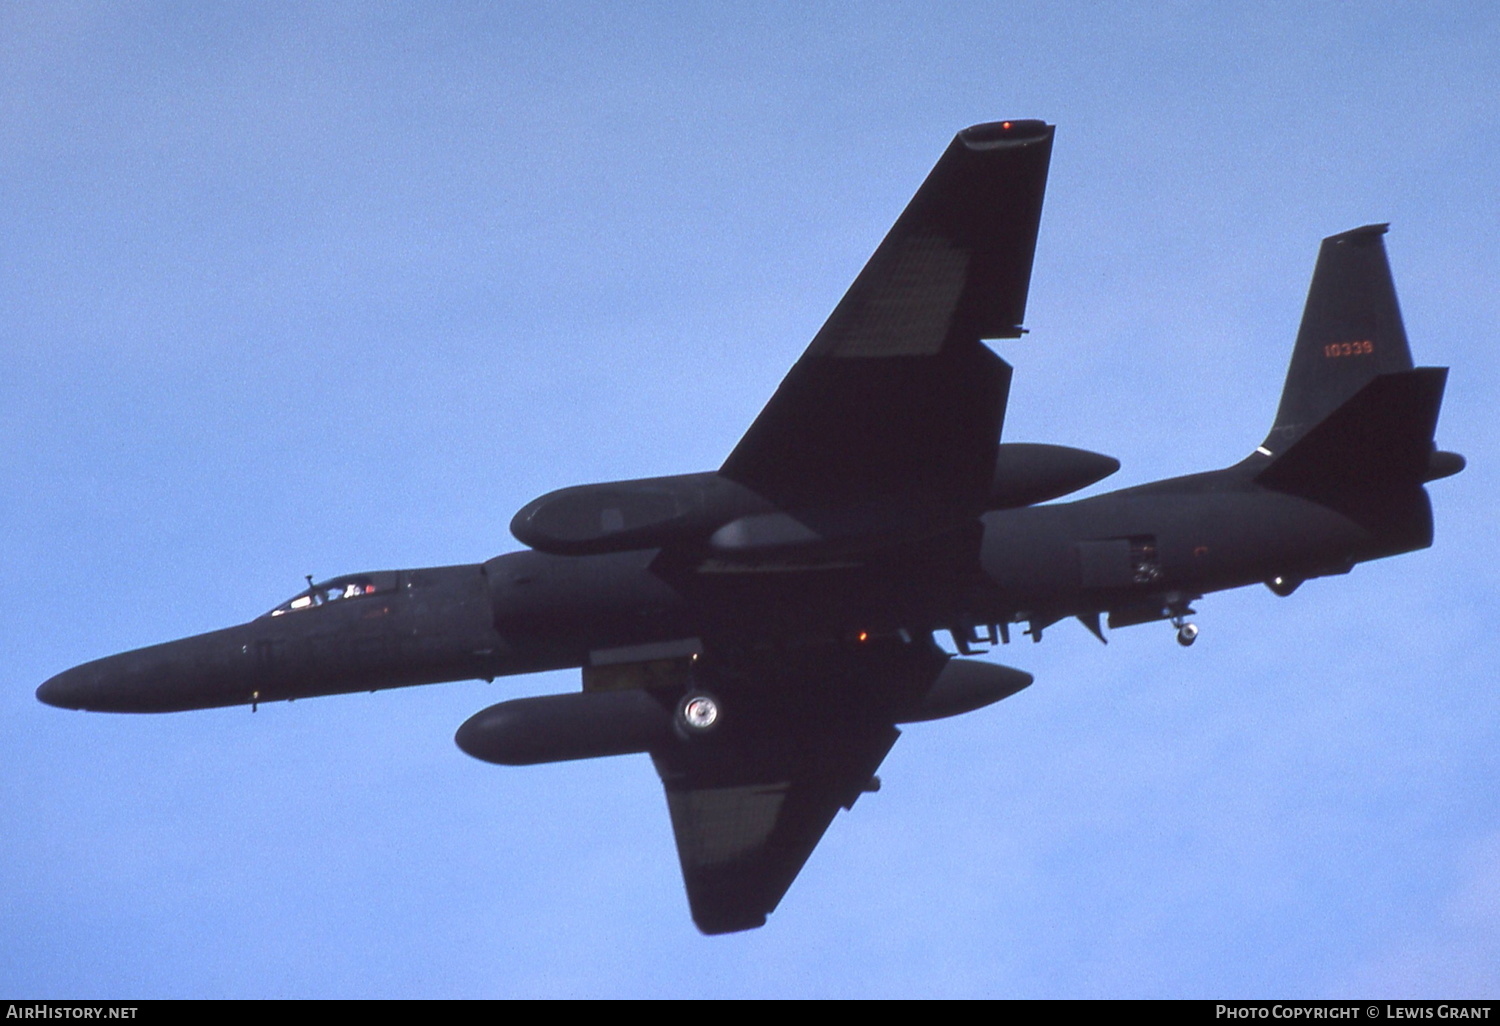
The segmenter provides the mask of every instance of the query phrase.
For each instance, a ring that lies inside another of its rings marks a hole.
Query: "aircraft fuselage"
[[[1280,578],[1291,586],[1309,577],[1346,572],[1354,563],[1430,545],[1430,529],[1393,542],[1322,505],[1255,485],[1239,467],[1121,490],[1073,502],[984,513],[983,539],[972,566],[924,566],[920,558],[831,559],[810,573],[807,555],[794,565],[729,566],[676,583],[651,549],[569,557],[521,550],[478,564],[384,572],[393,586],[375,593],[270,613],[242,625],[96,660],[60,674],[42,685],[37,695],[50,704],[97,711],[158,712],[238,705],[578,667],[633,665],[701,653],[709,661],[722,645],[742,651],[759,643],[846,644],[899,634],[909,639],[948,629],[958,637],[990,625],[1029,624],[1036,630],[1063,618],[1113,611],[1112,626],[1166,619],[1206,593]]]

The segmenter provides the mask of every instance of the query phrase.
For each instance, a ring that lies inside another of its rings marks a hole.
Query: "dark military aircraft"
[[[461,750],[505,766],[648,752],[663,782],[693,918],[705,934],[757,928],[777,905],[837,812],[878,787],[877,769],[905,723],[968,713],[1030,685],[1029,673],[948,653],[934,638],[946,632],[961,656],[1009,640],[1014,625],[1038,642],[1048,625],[1075,616],[1091,630],[1169,621],[1184,646],[1197,636],[1192,603],[1209,592],[1263,582],[1284,597],[1310,577],[1347,573],[1354,564],[1429,546],[1433,521],[1424,483],[1462,470],[1464,459],[1432,444],[1447,370],[1413,367],[1378,224],[1323,240],[1275,422],[1264,441],[1236,465],[1060,504],[1037,505],[1093,484],[1119,468],[1114,458],[1067,447],[999,442],[1013,369],[983,341],[1020,338],[1053,137],[1052,125],[1019,119],[962,130],[747,433],[715,472],[563,488],[523,506],[509,527],[527,549],[471,565],[356,573],[315,584],[248,624],[86,663],[44,682],[37,697],[58,707],[119,712],[165,712],[581,667],[581,692],[506,701],[477,713],[456,732]]]

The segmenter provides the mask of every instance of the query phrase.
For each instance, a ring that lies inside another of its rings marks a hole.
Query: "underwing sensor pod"
[[[669,692],[638,687],[514,699],[487,708],[466,721],[455,736],[460,749],[476,758],[503,765],[526,765],[646,752],[674,742],[674,731],[684,739],[717,728],[717,702],[709,695],[697,718],[689,715],[685,702],[679,719]],[[951,717],[993,704],[1031,684],[1032,675],[1004,666],[975,660],[948,659],[927,694],[915,698],[906,709],[892,709],[894,723],[901,724]],[[747,718],[739,717],[724,729],[742,734],[746,744],[755,743],[756,734]],[[691,683],[691,673],[684,673],[684,686]]]
[[[795,549],[868,534],[872,511],[855,509],[783,511],[758,494],[718,474],[704,473],[571,487],[546,494],[523,507],[511,521],[512,535],[535,550],[560,555],[578,555],[697,544],[709,549],[740,550],[757,548],[756,540],[769,539],[763,546]],[[1120,463],[1113,457],[1060,445],[1004,443],[997,446],[995,472],[983,507],[989,511],[1016,508],[1074,493],[1117,471]],[[889,522],[892,529],[902,527],[900,512],[893,509]],[[803,521],[815,520],[825,531],[821,534]]]
[[[905,724],[968,713],[1018,693],[1033,681],[1026,672],[969,656],[1074,617],[1095,635],[1134,624],[1168,622],[1184,647],[1199,637],[1192,604],[1208,593],[1258,583],[1288,597],[1306,581],[1432,544],[1428,482],[1460,472],[1464,459],[1433,444],[1447,369],[1413,366],[1384,247],[1385,225],[1369,225],[1323,239],[1272,429],[1235,465],[1050,505],[1118,470],[1116,459],[1080,449],[1000,440],[1013,369],[1003,356],[1019,346],[1054,131],[1040,120],[980,124],[960,132],[751,427],[716,471],[562,488],[522,507],[510,527],[525,549],[475,564],[351,574],[314,584],[246,624],[85,663],[49,679],[36,692],[43,702],[79,710],[165,712],[577,668],[580,691],[505,701],[474,714],[455,735],[464,753],[507,766],[646,753],[662,779],[693,919],[706,934],[757,928],[777,906],[837,813],[878,788],[877,770]]]

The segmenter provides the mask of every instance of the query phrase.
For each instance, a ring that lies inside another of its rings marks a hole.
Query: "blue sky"
[[[0,648],[0,993],[30,996],[1495,996],[1500,987],[1500,700],[1495,684],[1497,385],[1500,22],[1488,5],[1335,4],[345,5],[18,3],[0,8]],[[881,770],[886,788],[840,817],[765,930],[707,940],[689,922],[661,791],[646,757],[506,771],[467,758],[451,742],[463,719],[504,697],[576,689],[571,673],[157,717],[70,714],[34,702],[36,684],[76,662],[249,619],[297,591],[303,575],[476,561],[517,547],[505,528],[515,508],[555,486],[716,467],[827,315],[955,130],[998,117],[1041,117],[1059,126],[1024,339],[1002,346],[1016,373],[1005,437],[1084,446],[1122,459],[1113,487],[1234,462],[1260,441],[1270,422],[1320,237],[1389,220],[1388,248],[1417,362],[1453,367],[1438,442],[1470,457],[1465,474],[1433,485],[1436,545],[1277,597],[1260,588],[1205,599],[1198,646],[1181,651],[1161,624],[1116,631],[1106,649],[1075,624],[994,655],[1038,677],[1025,693],[969,717],[910,727]]]

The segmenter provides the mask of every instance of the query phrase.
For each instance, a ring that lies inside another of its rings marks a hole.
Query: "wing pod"
[[[713,532],[708,541],[717,554],[746,558],[780,556],[804,551],[834,556],[922,537],[945,527],[944,510],[925,507],[908,496],[904,501],[867,502],[838,509],[815,509],[755,513],[736,518]],[[1116,472],[1121,464],[1114,457],[1076,448],[1049,444],[1007,443],[999,445],[994,472],[986,504],[988,510],[1002,510],[1031,505],[1075,492]]]
[[[657,548],[703,539],[724,524],[736,518],[774,510],[768,502],[746,488],[713,472],[568,487],[543,495],[520,509],[511,521],[510,530],[519,541],[539,551],[557,555],[584,555]]]
[[[805,550],[858,550],[929,533],[946,525],[943,509],[923,508],[909,497],[848,504],[839,508],[802,508],[786,511],[719,473],[703,473],[569,487],[545,494],[523,507],[510,522],[513,536],[531,548],[556,555],[585,555],[686,545],[738,556]],[[1007,443],[999,446],[986,508],[999,511],[1053,499],[1088,486],[1118,470],[1120,463],[1112,457],[1067,446]]]
[[[898,716],[896,722],[904,724],[946,718],[977,710],[1006,698],[1029,686],[1035,680],[1031,674],[1006,666],[981,661],[954,658],[949,660],[927,693],[917,705]]]
[[[1427,463],[1427,468],[1423,479],[1424,483],[1454,475],[1466,468],[1466,459],[1460,454],[1453,452],[1441,450],[1434,450],[1429,456]]]
[[[1119,469],[1121,463],[1113,457],[1081,449],[1051,444],[1005,443],[998,447],[995,472],[987,502],[988,510],[1001,510],[1026,506],[1070,494],[1107,477]]]
[[[460,727],[454,738],[460,750],[480,760],[505,765],[528,765],[644,752],[671,737],[672,712],[641,689],[608,692],[587,692],[516,699],[492,706],[474,715]]]

